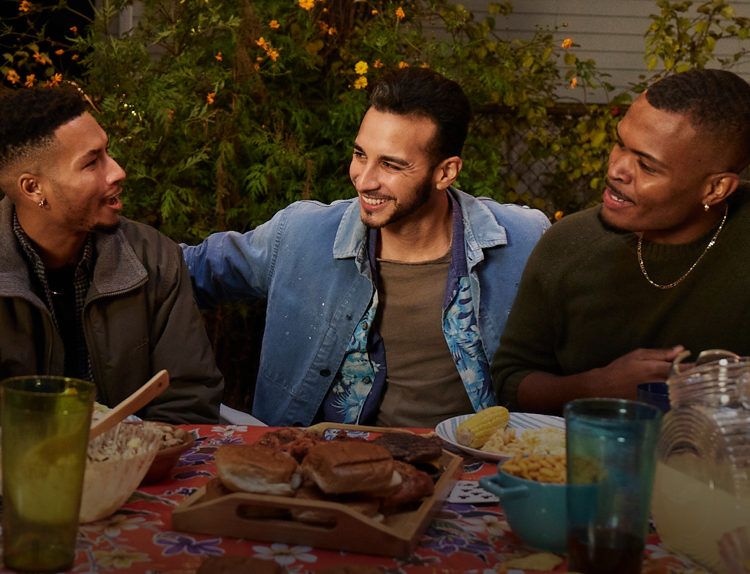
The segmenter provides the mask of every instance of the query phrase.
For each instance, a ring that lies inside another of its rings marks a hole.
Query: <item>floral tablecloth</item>
[[[219,445],[229,443],[252,443],[269,428],[264,427],[193,425],[184,427],[196,437],[195,447],[183,454],[170,479],[156,484],[141,487],[115,515],[106,520],[80,526],[75,565],[71,573],[107,572],[192,574],[207,557],[240,554],[276,561],[290,573],[307,574],[338,563],[379,565],[389,574],[521,574],[522,570],[508,569],[506,561],[536,552],[524,546],[510,529],[499,506],[445,503],[422,537],[415,551],[407,558],[391,558],[324,550],[303,546],[270,543],[172,531],[171,512],[216,474],[212,455]],[[646,551],[648,558],[644,574],[689,574],[706,572],[688,560],[670,554],[661,547],[657,534],[650,534]],[[475,459],[465,459],[462,480],[474,480],[497,471],[495,463],[484,463]],[[552,572],[567,572],[567,563],[564,559]]]

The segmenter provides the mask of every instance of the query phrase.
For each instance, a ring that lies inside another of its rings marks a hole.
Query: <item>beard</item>
[[[431,176],[428,176],[421,182],[414,195],[399,203],[396,203],[396,207],[392,214],[384,221],[375,223],[366,221],[362,216],[362,222],[366,227],[374,229],[381,229],[386,226],[397,222],[411,215],[417,211],[429,201],[432,193],[432,187]],[[364,212],[370,214],[362,202]]]

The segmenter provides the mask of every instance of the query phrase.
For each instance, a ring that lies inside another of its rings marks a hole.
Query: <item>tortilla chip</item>
[[[507,568],[514,568],[526,570],[543,571],[550,571],[562,563],[563,559],[556,555],[549,553],[539,553],[530,555],[520,558],[513,559],[506,562]]]

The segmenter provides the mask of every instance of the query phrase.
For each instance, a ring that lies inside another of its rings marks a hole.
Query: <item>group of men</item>
[[[462,168],[461,156],[472,109],[460,86],[428,68],[404,68],[387,73],[372,91],[371,104],[354,139],[350,175],[357,197],[326,205],[312,201],[295,202],[252,231],[215,233],[197,246],[178,245],[154,229],[119,216],[124,170],[107,154],[108,139],[75,87],[13,90],[0,105],[0,231],[0,376],[61,375],[94,381],[99,402],[114,407],[160,369],[169,371],[171,386],[140,413],[143,418],[181,423],[218,422],[223,382],[202,323],[199,307],[250,299],[267,299],[267,317],[253,406],[254,416],[272,426],[308,425],[321,421],[430,428],[444,419],[499,404],[514,410],[559,414],[567,400],[593,396],[635,398],[638,383],[665,380],[674,357],[683,350],[723,349],[750,356],[742,328],[750,287],[744,258],[750,251],[743,225],[750,216],[747,191],[738,176],[750,163],[750,85],[730,71],[695,70],[663,78],[638,97],[618,126],[618,141],[611,153],[602,205],[550,224],[540,211],[467,195],[453,186]]]

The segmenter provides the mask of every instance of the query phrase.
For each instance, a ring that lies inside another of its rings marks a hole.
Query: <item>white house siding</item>
[[[655,0],[515,0],[513,13],[507,18],[495,14],[496,32],[506,39],[530,39],[538,28],[551,30],[560,44],[564,38],[572,38],[576,46],[572,49],[580,59],[594,59],[598,70],[611,75],[606,81],[615,86],[615,93],[622,91],[639,81],[639,75],[648,73],[645,59],[645,34],[652,22],[648,15],[660,13]],[[473,12],[478,22],[487,18],[490,1],[486,0],[464,0],[460,2],[454,0]],[[721,57],[730,56],[740,49],[740,43],[750,49],[750,40],[743,41],[723,40],[717,44],[716,54]],[[750,0],[733,1],[736,15],[750,17]],[[732,69],[750,82],[750,59],[746,59]],[[599,93],[588,101],[604,101],[605,96]],[[698,1],[693,3],[693,9],[702,3]],[[578,100],[584,96],[579,90]]]

